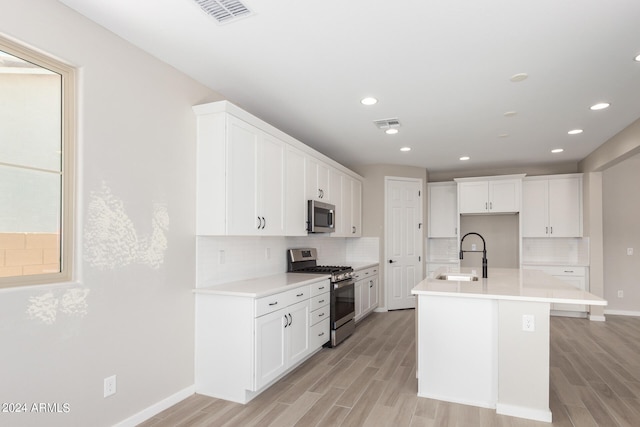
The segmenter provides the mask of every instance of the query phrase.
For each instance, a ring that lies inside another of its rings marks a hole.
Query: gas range
[[[306,249],[292,249],[288,250],[288,272],[304,273],[331,274],[330,282],[334,283],[353,278],[354,275],[353,268],[349,266],[329,266],[317,265],[317,250],[314,248],[310,248]]]
[[[288,272],[303,273],[329,274],[331,283],[330,290],[330,326],[331,338],[328,346],[334,347],[351,335],[355,329],[355,284],[353,268],[349,266],[327,266],[317,265],[317,251],[314,247],[306,249],[288,249]]]

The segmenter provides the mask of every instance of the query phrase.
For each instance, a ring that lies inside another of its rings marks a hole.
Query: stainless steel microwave
[[[320,233],[335,232],[335,206],[331,204],[326,203],[313,200],[308,200],[308,208],[307,231],[310,233]]]

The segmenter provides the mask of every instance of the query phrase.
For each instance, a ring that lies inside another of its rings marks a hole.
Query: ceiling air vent
[[[385,130],[399,127],[400,125],[399,119],[395,118],[393,118],[389,119],[375,120],[374,123],[379,129]]]
[[[250,15],[251,11],[242,3],[236,0],[194,0],[205,12],[216,19],[220,23],[226,23],[236,19]]]

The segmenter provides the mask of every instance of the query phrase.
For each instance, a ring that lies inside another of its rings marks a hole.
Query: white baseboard
[[[496,413],[511,416],[533,420],[545,422],[550,423],[552,422],[552,412],[548,409],[539,409],[523,407],[515,405],[497,403],[496,408]]]
[[[164,410],[189,397],[195,393],[195,385],[192,385],[154,404],[132,416],[116,424],[115,427],[133,427],[151,418]]]
[[[602,322],[606,321],[606,320],[605,316],[601,315],[595,315],[589,314],[588,318],[589,318],[590,321],[598,321]]]
[[[607,314],[616,315],[629,316],[636,317],[640,317],[640,311],[636,311],[618,310],[605,310],[604,313]]]

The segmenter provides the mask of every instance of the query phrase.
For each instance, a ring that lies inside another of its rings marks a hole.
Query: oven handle
[[[355,280],[352,278],[350,279],[344,280],[333,284],[333,289],[339,289],[347,286],[351,286],[355,284]]]

